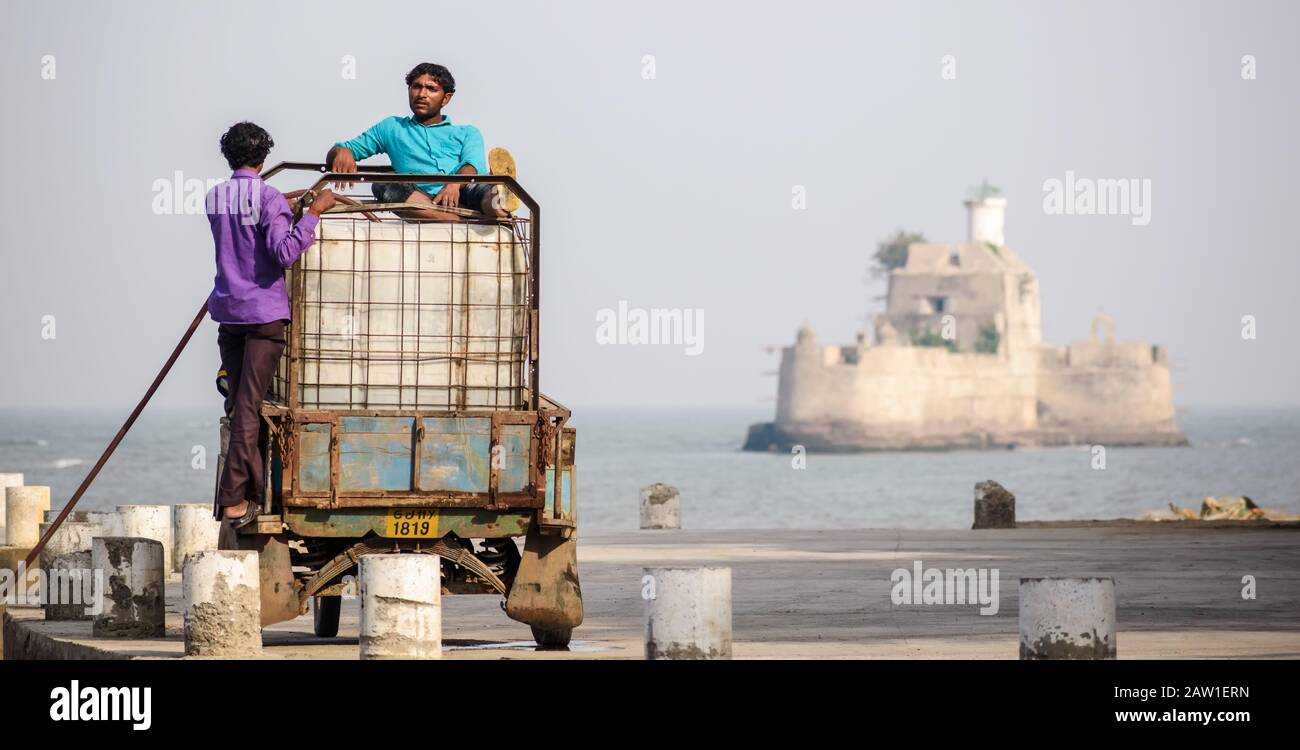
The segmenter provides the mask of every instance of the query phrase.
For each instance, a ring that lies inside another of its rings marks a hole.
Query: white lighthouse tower
[[[964,203],[968,211],[968,243],[978,245],[991,244],[998,247],[1005,246],[1004,222],[1007,199],[1001,195],[999,190],[984,181]]]

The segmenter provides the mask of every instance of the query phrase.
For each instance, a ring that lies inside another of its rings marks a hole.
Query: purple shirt
[[[209,300],[210,317],[218,323],[261,324],[291,318],[284,273],[313,242],[318,217],[307,213],[293,226],[291,208],[281,192],[263,182],[255,171],[241,168],[235,171],[230,180],[214,187],[207,195],[206,205],[215,247],[216,276]]]

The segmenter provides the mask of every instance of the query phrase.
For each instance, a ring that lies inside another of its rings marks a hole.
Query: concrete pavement
[[[1084,522],[1075,524],[1024,524],[1015,530],[790,530],[580,531],[579,564],[587,616],[569,651],[536,651],[527,626],[508,620],[495,596],[443,596],[444,659],[555,658],[638,659],[642,657],[641,567],[671,565],[723,565],[732,567],[735,658],[878,658],[1017,659],[1019,578],[1041,576],[1113,576],[1116,582],[1119,659],[1300,658],[1300,528],[1296,525]],[[38,608],[8,607],[6,652],[40,658],[182,658],[179,577],[168,588],[167,636],[159,640],[124,641],[92,638],[89,622],[44,622]],[[895,605],[891,599],[891,571],[912,568],[917,560],[926,568],[997,568],[999,584],[996,615],[981,616],[978,604]],[[313,637],[310,615],[264,630],[264,659],[357,659],[357,598],[344,599],[339,638]],[[1242,599],[1243,576],[1254,576],[1257,599]]]

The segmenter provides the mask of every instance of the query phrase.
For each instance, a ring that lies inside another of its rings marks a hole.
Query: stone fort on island
[[[889,272],[886,310],[875,318],[874,344],[864,332],[853,346],[823,346],[806,323],[798,332],[795,344],[782,350],[775,421],[751,425],[745,449],[789,451],[796,444],[812,452],[1079,444],[1124,445],[1186,445],[1176,423],[1167,353],[1161,346],[1116,340],[1113,320],[1101,313],[1092,322],[1090,339],[1060,347],[1042,342],[1039,283],[1032,269],[1004,242],[1005,199],[986,188],[965,202],[968,212],[968,240],[959,246],[918,243],[909,245],[905,264]]]

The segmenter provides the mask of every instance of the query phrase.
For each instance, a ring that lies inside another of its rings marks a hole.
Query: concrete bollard
[[[42,557],[47,554],[54,555],[64,554],[72,552],[83,552],[90,553],[92,549],[92,539],[97,536],[104,536],[102,529],[99,524],[82,521],[75,521],[70,518],[60,525],[41,552]],[[39,525],[39,533],[43,537],[51,526],[53,522],[46,522]]]
[[[1015,496],[996,481],[988,480],[975,484],[974,513],[974,521],[972,529],[1016,529],[1015,514]]]
[[[11,486],[6,488],[6,543],[10,546],[34,547],[40,538],[39,526],[44,516],[44,512],[50,509],[50,488],[46,486]]]
[[[164,551],[161,543],[154,539],[131,537],[94,537],[91,567],[102,574],[103,611],[94,618],[91,632],[97,637],[152,638],[165,636],[165,600]]]
[[[216,656],[232,658],[246,658],[259,656],[262,648],[260,579],[258,554],[253,550],[196,550],[184,558],[182,591],[183,595],[185,652],[187,656]]]
[[[64,522],[85,522],[87,518],[86,511],[73,511],[70,512]],[[51,524],[56,520],[62,511],[50,509],[43,513],[43,525]]]
[[[102,536],[128,536],[125,532],[125,526],[122,513],[115,511],[95,511],[93,516],[88,516],[96,519],[101,526],[103,532]]]
[[[186,556],[197,552],[217,550],[221,523],[213,519],[212,504],[179,504],[174,506],[173,551],[173,563],[177,571],[182,570]]]
[[[642,489],[640,497],[640,529],[681,529],[681,505],[680,494],[676,488],[662,483],[655,483]]]
[[[0,545],[4,545],[8,544],[5,531],[6,525],[6,502],[5,497],[7,488],[14,486],[23,486],[24,482],[24,475],[21,473],[0,473]]]
[[[698,568],[644,568],[642,580],[642,596],[646,603],[645,657],[650,660],[726,659],[732,658],[731,568]]]
[[[13,583],[13,594],[16,601],[20,591],[24,593],[32,590],[39,582],[37,569],[26,569],[26,581],[20,581],[18,575],[20,567],[32,550],[32,547],[0,546],[0,571],[8,571],[11,575],[10,579]]]
[[[46,621],[69,621],[90,620],[97,609],[96,598],[96,586],[92,564],[92,554],[88,552],[76,552],[50,557],[42,555],[41,567],[46,581],[46,596],[42,603]]]
[[[1117,655],[1115,590],[1113,578],[1021,578],[1019,590],[1019,619],[1020,639],[1019,654],[1021,660],[1086,660],[1115,659]]]
[[[360,609],[360,658],[365,660],[378,659],[441,659],[440,557],[429,554],[380,554],[361,557],[359,569]]]
[[[65,522],[88,523],[99,526],[101,531],[97,536],[121,536],[120,529],[120,524],[115,521],[119,516],[115,511],[74,510],[69,513]],[[61,511],[57,510],[49,510],[44,513],[44,523],[51,523],[57,518]]]
[[[157,540],[163,545],[165,579],[172,570],[173,529],[172,524],[172,505],[140,505],[117,505],[117,512],[120,516],[121,527],[117,531],[123,537],[139,537]]]
[[[98,524],[66,521],[54,533],[40,553],[40,567],[46,579],[46,595],[42,602],[46,620],[81,620],[92,619],[88,608],[93,606],[95,593],[92,563],[92,539],[103,534]],[[41,523],[40,532],[43,538],[52,523]]]
[[[19,563],[23,562],[28,554],[31,552],[31,547],[7,546],[0,546],[0,570],[7,570],[14,573],[17,572]]]
[[[31,553],[31,548],[10,546],[0,546],[0,575],[4,575],[11,583],[12,589],[7,593],[9,597],[0,597],[0,660],[3,660],[3,625],[6,607],[10,604],[21,601],[25,601],[27,591],[31,589],[33,583],[39,583],[34,571],[27,571],[27,580],[20,580],[18,575],[21,563],[25,560],[27,554]]]

